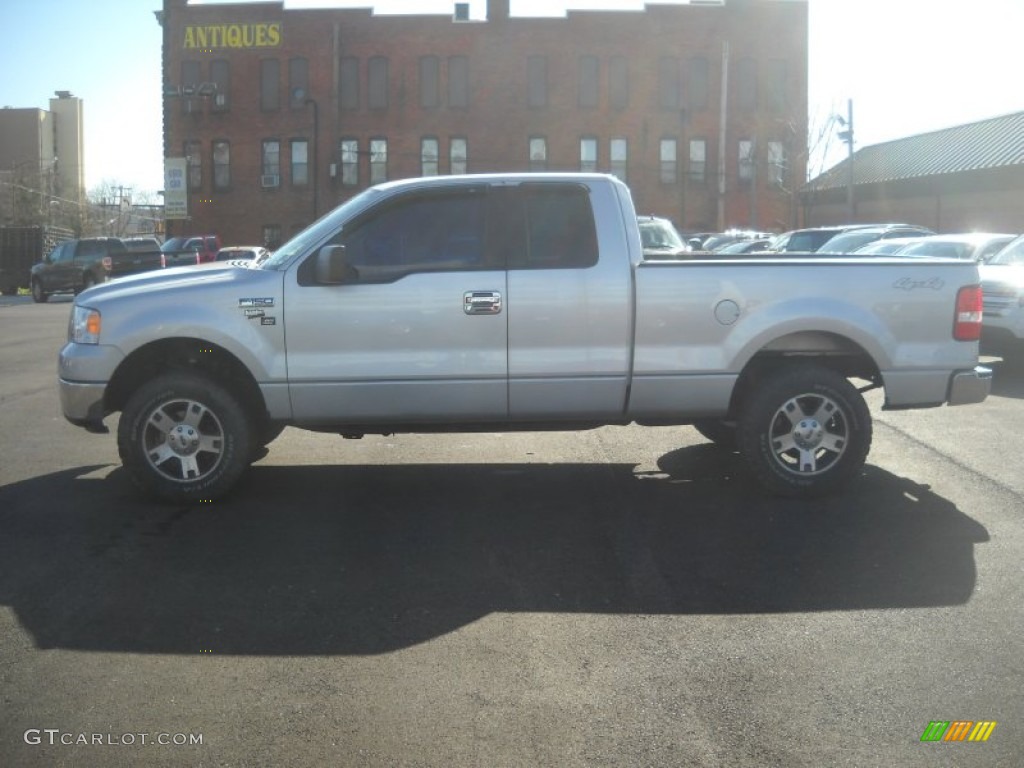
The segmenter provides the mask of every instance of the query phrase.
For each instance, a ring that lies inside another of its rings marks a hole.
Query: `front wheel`
[[[213,500],[227,493],[248,466],[253,450],[253,437],[247,414],[237,398],[218,384],[200,375],[183,372],[164,374],[139,388],[124,407],[118,429],[118,449],[123,464],[135,483],[149,495],[162,500],[181,503]]]
[[[49,298],[49,294],[44,291],[40,280],[37,279],[32,281],[31,286],[31,290],[33,301],[36,303],[46,303]]]
[[[842,375],[830,369],[810,363],[779,372],[759,382],[758,387],[749,389],[749,399],[741,406],[737,432],[738,447],[759,482],[772,492],[788,496],[811,497],[834,492],[860,472],[866,460],[872,437],[871,416],[863,397]]]

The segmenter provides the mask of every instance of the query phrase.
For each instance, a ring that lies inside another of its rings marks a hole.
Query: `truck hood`
[[[281,282],[281,273],[271,270],[261,270],[249,261],[227,261],[155,270],[112,280],[82,292],[76,299],[76,304],[87,306],[96,306],[126,299],[137,299],[148,295],[166,300],[168,294],[180,293],[192,299],[223,291],[227,293],[241,292],[248,293],[260,286],[266,286],[268,290],[279,289]]]

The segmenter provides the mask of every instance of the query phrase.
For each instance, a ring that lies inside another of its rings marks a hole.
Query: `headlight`
[[[75,305],[72,311],[69,326],[68,337],[70,341],[81,344],[98,344],[101,326],[101,316],[99,311],[89,308]]]

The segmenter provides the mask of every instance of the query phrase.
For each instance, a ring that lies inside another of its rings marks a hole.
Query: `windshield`
[[[356,212],[369,205],[374,198],[381,194],[379,190],[370,188],[352,198],[322,217],[294,236],[275,251],[271,257],[261,262],[260,268],[271,270],[282,270],[297,256],[307,253],[318,244],[324,242],[341,230],[343,222],[352,216]]]
[[[865,233],[854,233],[839,235],[827,241],[819,250],[820,253],[827,253],[834,254],[849,253],[854,251],[861,247],[879,239],[880,235],[876,232],[869,232]]]
[[[926,240],[909,246],[902,251],[900,255],[911,256],[929,256],[969,260],[973,258],[974,247],[970,243],[951,241]]]
[[[162,246],[160,246],[161,251],[168,252],[182,250],[186,241],[189,238],[181,237],[174,237],[165,241]]]
[[[640,231],[643,247],[648,248],[667,248],[681,249],[686,248],[675,229],[666,222],[641,222]]]
[[[995,256],[989,263],[994,264],[1006,265],[1011,264],[1019,265],[1024,264],[1024,235],[1014,240]]]

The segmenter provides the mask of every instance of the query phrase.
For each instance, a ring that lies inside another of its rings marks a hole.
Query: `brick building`
[[[186,0],[163,0],[164,151],[170,167],[184,168],[178,194],[187,196],[187,219],[168,219],[168,235],[218,231],[227,243],[266,242],[274,245],[348,197],[378,181],[421,175],[523,170],[594,170],[618,174],[630,185],[639,211],[671,217],[682,230],[709,230],[737,226],[784,230],[797,222],[797,190],[805,180],[807,92],[807,0],[692,0],[690,5],[651,5],[640,11],[571,11],[563,18],[510,17],[508,0],[487,0],[486,19],[470,20],[465,3],[453,3],[451,15],[377,15],[368,9],[298,9],[275,3],[188,6]]]

